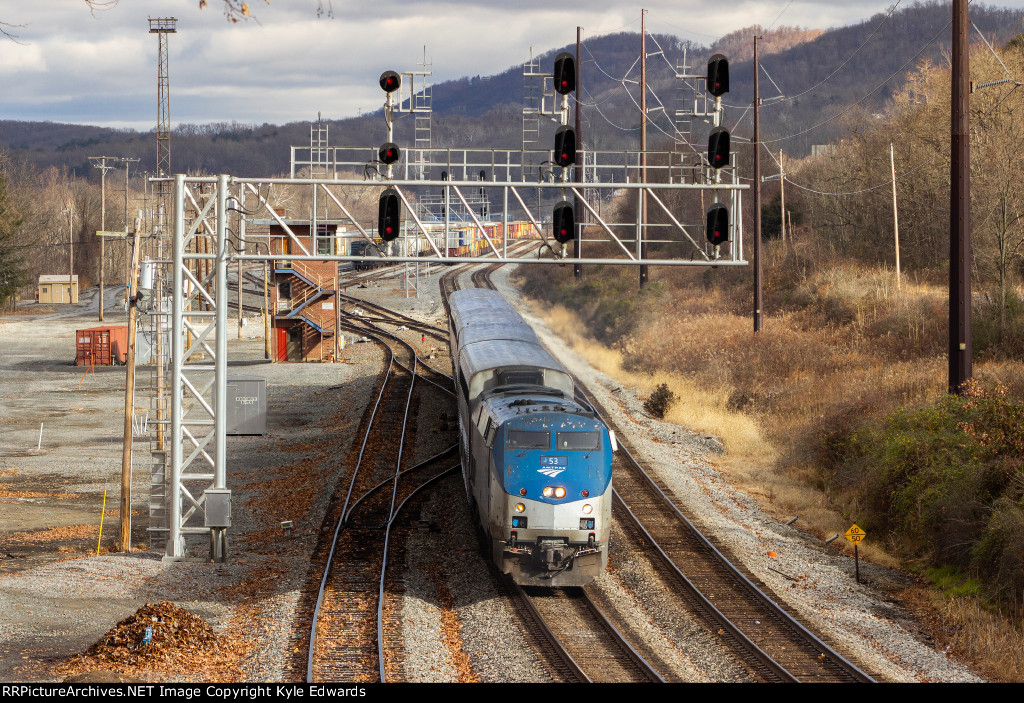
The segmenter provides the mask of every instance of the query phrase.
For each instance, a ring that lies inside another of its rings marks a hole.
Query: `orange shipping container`
[[[82,366],[102,366],[125,363],[128,346],[128,325],[84,329],[76,331],[76,354],[75,365]]]

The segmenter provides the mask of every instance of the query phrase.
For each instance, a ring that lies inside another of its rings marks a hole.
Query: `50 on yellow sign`
[[[844,536],[852,543],[856,545],[866,537],[866,532],[854,524],[846,531]]]

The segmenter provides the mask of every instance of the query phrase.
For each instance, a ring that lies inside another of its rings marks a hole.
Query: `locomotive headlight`
[[[526,506],[522,503],[517,503],[515,506],[515,510],[520,513],[524,512]]]
[[[586,515],[588,515],[592,513],[593,509],[592,505],[588,504],[585,504],[582,508],[582,512]]]
[[[556,487],[554,490],[554,496],[559,499],[564,498],[566,494],[566,491],[564,487]]]
[[[544,497],[548,497],[549,498],[553,496],[554,492],[554,488],[549,486],[544,488],[542,493]]]

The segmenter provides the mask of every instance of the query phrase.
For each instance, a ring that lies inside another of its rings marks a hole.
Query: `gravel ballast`
[[[94,557],[102,488],[109,488],[104,536],[115,535],[117,519],[109,514],[119,480],[124,369],[100,370],[86,377],[67,363],[73,330],[98,325],[85,304],[76,315],[39,320],[17,317],[0,318],[5,353],[0,361],[0,422],[1,552],[16,555],[0,559],[0,680],[55,680],[57,664],[86,649],[112,627],[147,602],[170,601],[183,606],[247,648],[239,671],[249,681],[301,680],[305,670],[304,632],[295,622],[303,606],[310,557],[329,498],[343,473],[359,420],[371,396],[383,356],[372,344],[350,344],[337,364],[262,364],[262,340],[228,340],[231,358],[253,363],[243,373],[268,378],[268,437],[229,439],[229,482],[235,497],[229,563],[165,562],[152,552]],[[716,441],[646,417],[636,393],[595,370],[551,333],[508,284],[505,269],[493,277],[553,351],[611,413],[644,464],[672,490],[681,507],[830,642],[880,678],[892,681],[980,681],[969,669],[923,641],[913,620],[889,593],[908,580],[902,573],[861,562],[862,584],[854,583],[852,559],[817,539],[772,518],[714,467]],[[429,527],[406,534],[401,619],[405,635],[403,664],[407,681],[466,681],[466,664],[478,681],[548,681],[546,671],[521,636],[516,616],[498,595],[480,554],[459,476],[432,492],[413,519]],[[660,651],[678,681],[747,681],[745,668],[725,655],[697,623],[658,610],[654,575],[636,551],[621,551],[612,556],[615,568],[595,582],[600,595],[634,622],[635,636]],[[431,323],[444,326],[435,273],[419,278],[420,297],[407,298],[389,282],[348,291]],[[133,510],[144,516],[148,499],[148,470],[135,472]],[[201,672],[153,672],[151,679],[201,680]],[[50,541],[26,542],[27,536],[58,528],[71,530]],[[291,539],[281,535],[280,520],[296,522]],[[417,437],[416,454],[433,449],[425,435]],[[43,451],[35,453],[40,421],[45,423]],[[145,540],[145,517],[139,517],[135,541]],[[447,373],[446,357],[431,363]],[[779,554],[769,564],[766,551]]]

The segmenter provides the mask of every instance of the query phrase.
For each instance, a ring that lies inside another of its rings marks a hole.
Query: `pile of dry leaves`
[[[110,669],[148,679],[168,677],[174,680],[186,679],[213,681],[239,680],[239,663],[249,647],[218,635],[210,625],[198,616],[168,601],[145,605],[113,627],[83,653],[75,656],[62,667],[62,673],[75,674],[94,669]]]

